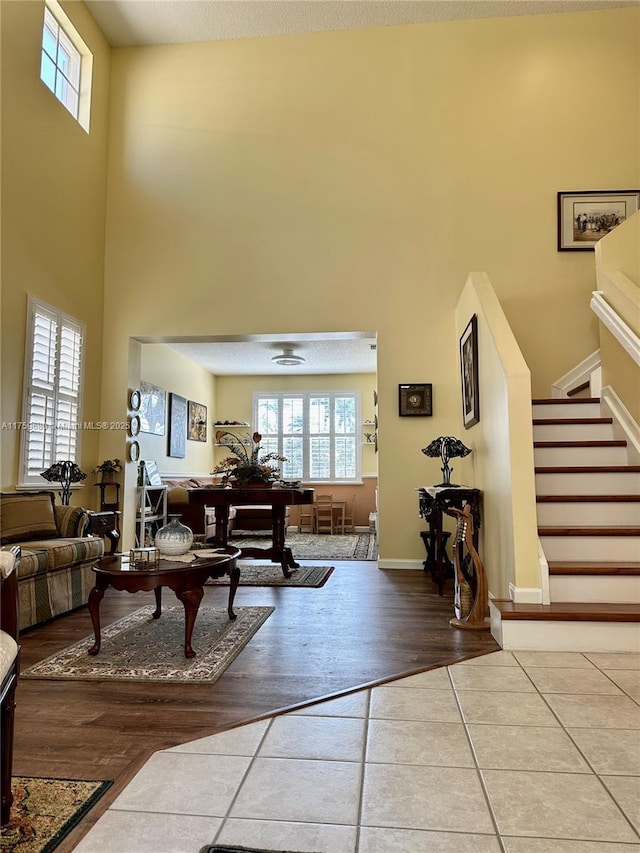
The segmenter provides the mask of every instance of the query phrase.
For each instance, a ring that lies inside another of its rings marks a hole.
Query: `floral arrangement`
[[[269,463],[287,461],[287,458],[272,452],[261,454],[260,443],[263,435],[255,431],[252,436],[239,437],[227,431],[219,430],[215,434],[216,443],[227,446],[234,455],[225,458],[217,465],[211,473],[216,474],[223,473],[222,481],[225,485],[231,480],[247,481],[251,480],[268,483],[277,480],[281,477],[281,471],[279,467]]]
[[[109,459],[105,460],[93,469],[93,473],[97,474],[100,473],[115,473],[120,472],[122,468],[120,460],[117,458],[113,459]]]

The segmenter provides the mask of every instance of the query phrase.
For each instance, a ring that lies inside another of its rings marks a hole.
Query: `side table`
[[[120,537],[119,526],[119,520],[120,512],[116,511],[103,511],[99,512],[89,512],[89,521],[87,533],[91,535],[104,537],[108,539],[110,544],[109,554],[112,555],[116,553]]]
[[[434,582],[438,587],[438,592],[441,597],[447,573],[451,571],[451,563],[446,554],[445,544],[447,535],[443,528],[443,516],[448,508],[462,509],[465,505],[469,505],[473,523],[473,544],[477,551],[478,544],[478,533],[480,526],[480,512],[481,490],[465,486],[428,486],[419,488],[419,515],[429,523],[428,539],[430,544],[427,548],[428,558],[425,562],[425,570],[429,569]]]

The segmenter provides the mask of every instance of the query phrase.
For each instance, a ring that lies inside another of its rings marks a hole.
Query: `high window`
[[[40,473],[54,462],[65,460],[79,461],[79,418],[81,410],[81,397],[85,328],[82,323],[30,297],[28,309],[21,451],[21,483],[44,485]]]
[[[266,452],[275,452],[286,457],[288,461],[281,464],[283,478],[309,482],[332,481],[358,481],[361,475],[360,444],[358,440],[358,426],[360,419],[360,392],[256,393],[254,395],[254,421],[257,431],[263,436],[261,447]]]
[[[45,8],[41,55],[40,77],[57,98],[88,132],[89,126],[89,99],[91,84],[92,57],[88,49],[64,12],[55,0],[48,0]]]

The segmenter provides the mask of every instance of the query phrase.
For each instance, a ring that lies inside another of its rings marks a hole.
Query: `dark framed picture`
[[[140,402],[138,414],[140,418],[141,432],[150,433],[156,435],[165,435],[166,399],[165,390],[149,382],[141,379],[140,386]]]
[[[190,400],[188,402],[188,424],[187,439],[192,440],[206,442],[207,438],[207,406]]]
[[[421,416],[423,417],[432,415],[432,384],[412,383],[414,384],[403,384],[399,385],[399,416]]]
[[[557,192],[557,205],[558,251],[582,251],[593,250],[596,243],[603,237],[628,218],[640,208],[640,190],[622,190],[618,191],[591,191]]]
[[[168,456],[176,458],[184,458],[186,454],[187,412],[187,399],[175,393],[169,393],[169,420],[168,443]]]
[[[466,429],[478,423],[480,418],[478,370],[478,349],[477,326],[477,315],[474,314],[465,329],[460,339],[460,351],[462,395],[463,422]]]

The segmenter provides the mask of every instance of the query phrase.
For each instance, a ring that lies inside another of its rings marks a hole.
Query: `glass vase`
[[[193,532],[189,527],[181,523],[181,516],[178,514],[169,516],[169,522],[164,526],[158,530],[155,536],[155,546],[162,555],[168,557],[182,555],[186,553],[191,549],[193,542]]]

